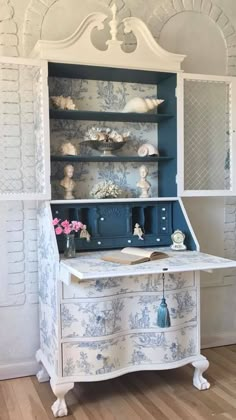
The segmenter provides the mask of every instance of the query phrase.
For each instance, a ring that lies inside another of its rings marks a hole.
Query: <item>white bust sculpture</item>
[[[148,174],[148,170],[146,166],[144,165],[142,165],[139,169],[140,176],[140,180],[138,181],[137,186],[138,187],[141,189],[141,193],[139,197],[142,198],[147,198],[149,197],[149,193],[148,193],[151,186],[151,185],[146,179],[146,178]]]
[[[61,180],[60,184],[64,189],[65,190],[64,199],[74,199],[73,191],[75,188],[75,182],[72,178],[74,173],[74,167],[70,164],[69,164],[64,167],[64,178]]]

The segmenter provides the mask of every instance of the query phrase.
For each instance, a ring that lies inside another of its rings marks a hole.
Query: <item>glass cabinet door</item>
[[[236,83],[235,78],[231,77],[210,76],[189,74],[180,74],[178,78],[178,87],[177,91],[178,103],[178,194],[181,196],[225,196],[235,195],[235,163],[236,120],[234,117],[234,108],[236,104]]]
[[[0,200],[31,200],[50,199],[50,184],[49,169],[50,165],[49,154],[49,132],[47,70],[47,62],[17,58],[0,57],[0,88],[1,92],[0,97]]]

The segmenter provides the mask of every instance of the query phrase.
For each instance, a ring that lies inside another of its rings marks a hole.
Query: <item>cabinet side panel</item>
[[[43,353],[52,369],[52,371],[58,374],[58,321],[57,304],[58,300],[57,291],[57,285],[59,265],[59,261],[57,247],[55,237],[53,230],[51,214],[49,204],[45,203],[40,203],[38,210],[38,247],[39,269],[39,293],[40,315],[40,346]]]

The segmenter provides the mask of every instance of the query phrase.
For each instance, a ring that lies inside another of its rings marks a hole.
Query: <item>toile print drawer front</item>
[[[163,363],[168,364],[182,360],[197,354],[197,326],[194,325],[176,330],[166,330],[162,332],[152,332],[122,335],[109,339],[94,341],[85,341],[65,343],[62,345],[63,361],[63,377],[76,376],[84,377],[110,374],[117,371],[117,376],[120,369],[128,369],[136,365],[140,366],[144,369],[154,369]]]
[[[151,293],[140,296],[115,297],[117,298],[100,300],[96,302],[92,301],[71,303],[65,303],[61,305],[62,338],[79,337],[100,337],[130,330],[151,329],[160,330],[157,326],[157,311],[161,301],[162,294]],[[176,292],[167,292],[166,297],[171,317],[171,325],[174,326],[182,325],[188,322],[196,321],[197,313],[197,294],[196,289]]]
[[[127,294],[135,292],[162,292],[162,274],[150,274],[152,275],[108,278],[86,281],[81,281],[72,275],[72,281],[70,286],[63,284],[63,299],[94,298]],[[166,291],[185,289],[195,286],[195,279],[194,272],[185,272],[181,273],[165,273],[165,287]]]

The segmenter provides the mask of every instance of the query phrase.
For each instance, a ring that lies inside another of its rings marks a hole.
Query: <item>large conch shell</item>
[[[154,109],[164,102],[164,100],[162,99],[144,98],[138,97],[136,97],[129,100],[122,111],[127,113],[128,112],[145,113],[149,111]]]
[[[159,156],[159,153],[157,149],[154,145],[146,143],[139,147],[138,151],[138,155],[141,157],[150,156]]]

